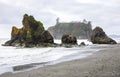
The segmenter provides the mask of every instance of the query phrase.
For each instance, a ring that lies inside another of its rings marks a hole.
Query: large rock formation
[[[62,44],[68,44],[73,45],[77,45],[77,38],[73,36],[68,34],[65,34],[63,35],[61,41],[62,39]]]
[[[62,35],[66,33],[66,34],[70,34],[74,36],[79,39],[90,39],[90,37],[92,30],[92,26],[90,21],[83,20],[85,21],[81,22],[59,22],[57,19],[56,25],[48,28],[48,30],[52,35],[55,39],[61,39]]]
[[[52,44],[54,43],[52,35],[47,31],[44,29],[43,25],[40,21],[36,21],[33,16],[28,16],[26,13],[23,18],[22,24],[23,22],[23,27],[20,29],[19,29],[15,27],[16,26],[12,27],[11,38],[12,39],[8,41],[3,45],[6,46],[23,46],[27,47],[36,46],[44,43],[48,43]]]
[[[91,38],[91,42],[94,44],[116,44],[116,41],[108,37],[105,32],[104,32],[102,28],[98,27],[96,27],[92,32]]]

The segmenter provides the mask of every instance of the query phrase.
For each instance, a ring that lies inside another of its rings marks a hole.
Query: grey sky
[[[97,25],[102,27],[107,33],[108,34],[120,34],[120,30],[119,32],[120,26],[120,0],[0,0],[0,28],[3,29],[9,28],[13,26],[14,25],[18,26],[16,27],[21,27],[22,23],[21,23],[23,15],[26,13],[32,15],[38,20],[42,21],[43,22],[45,27],[53,26],[54,25],[56,21],[55,21],[57,17],[59,17],[61,22],[64,21],[70,22],[71,21],[81,21],[84,19],[88,19],[86,20],[92,21],[93,27],[97,26]],[[2,24],[7,24],[6,26]],[[1,31],[0,33],[2,33]],[[10,33],[10,30],[9,31]]]

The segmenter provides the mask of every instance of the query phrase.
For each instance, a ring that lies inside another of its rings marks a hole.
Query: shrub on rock
[[[22,24],[23,22],[23,27],[19,29],[14,26],[12,29],[11,36],[11,40],[8,41],[3,45],[8,46],[14,46],[18,45],[16,46],[23,45],[24,45],[28,47],[30,46],[33,47],[31,46],[36,46],[38,44],[45,43],[49,43],[53,44],[54,43],[53,38],[49,32],[44,29],[43,25],[40,21],[36,21],[33,16],[28,16],[26,13],[23,18]]]

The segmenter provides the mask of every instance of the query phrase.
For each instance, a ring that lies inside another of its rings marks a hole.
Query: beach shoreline
[[[120,77],[120,64],[119,66],[120,62],[120,50],[119,52],[120,48],[120,45],[118,44],[116,45],[110,45],[108,49],[102,50],[98,52],[94,53],[94,54],[82,59],[75,60],[61,63],[53,65],[49,65],[44,67],[39,68],[28,71],[15,73],[5,73],[1,75],[0,76],[1,77]]]

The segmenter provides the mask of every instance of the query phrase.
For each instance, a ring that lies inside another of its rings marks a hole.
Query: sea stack
[[[77,45],[77,38],[74,36],[68,34],[64,34],[61,39],[62,43],[62,44],[66,44]]]
[[[30,47],[39,46],[39,45],[41,46],[43,44],[47,45],[48,44],[53,44],[54,42],[52,35],[48,32],[50,31],[45,30],[42,23],[39,21],[35,20],[33,16],[28,16],[30,15],[25,14],[22,21],[23,27],[19,29],[17,27],[13,26],[12,29],[11,35],[11,39],[4,44],[2,45],[7,46],[21,46]]]
[[[98,26],[94,29],[93,29],[91,37],[91,42],[94,44],[117,44],[117,42],[106,35],[106,34],[101,27]]]

